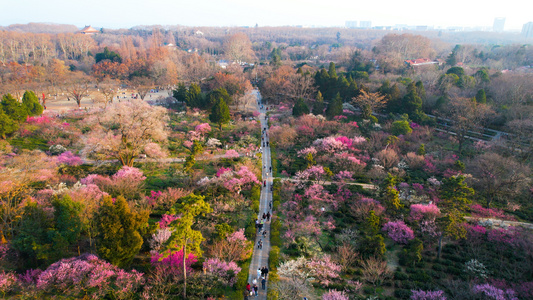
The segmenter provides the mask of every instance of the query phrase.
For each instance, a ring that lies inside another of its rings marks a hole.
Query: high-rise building
[[[371,28],[372,26],[372,22],[370,21],[361,21],[360,23],[360,27],[363,28]]]
[[[521,32],[524,37],[529,38],[533,38],[533,22],[529,22],[525,24],[524,24]]]
[[[345,23],[345,27],[350,28],[357,28],[358,26],[358,21],[346,21]]]
[[[502,17],[499,17],[494,19],[493,27],[493,31],[497,32],[501,32],[504,31],[504,27],[506,18]]]

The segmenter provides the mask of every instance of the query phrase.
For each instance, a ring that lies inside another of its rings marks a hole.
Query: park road
[[[263,166],[262,175],[263,181],[261,184],[262,188],[261,193],[258,220],[262,220],[263,213],[268,213],[272,214],[270,207],[272,199],[272,194],[271,189],[272,183],[270,146],[267,146],[267,141],[269,144],[268,127],[268,123],[265,118],[266,114],[266,107],[261,108],[261,104],[260,103],[259,108],[261,124],[261,129],[264,140],[262,146],[262,162]],[[258,229],[254,245],[254,249],[249,271],[248,282],[253,286],[252,280],[257,279],[257,285],[259,289],[258,297],[253,296],[249,299],[254,299],[267,300],[268,279],[267,282],[265,291],[263,290],[261,284],[261,278],[258,278],[257,270],[268,265],[268,260],[270,248],[270,221],[265,220],[262,231],[266,231],[267,233],[265,237]],[[260,102],[260,95],[257,91],[256,94],[259,104]],[[262,248],[258,248],[258,244],[261,240],[262,244]]]

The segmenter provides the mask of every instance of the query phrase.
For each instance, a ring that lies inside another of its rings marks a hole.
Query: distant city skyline
[[[452,0],[430,4],[424,0],[408,0],[404,1],[386,0],[377,3],[369,2],[332,0],[328,1],[308,0],[278,0],[260,1],[238,0],[153,0],[149,1],[139,0],[94,0],[90,1],[38,0],[0,0],[0,9],[4,14],[0,21],[1,26],[34,22],[46,22],[62,24],[73,24],[80,28],[89,25],[99,28],[129,28],[139,25],[229,26],[282,26],[286,25],[321,26],[333,26],[344,27],[347,20],[370,21],[373,26],[393,26],[399,24],[405,24],[409,26],[425,26],[442,28],[449,27],[492,27],[496,18],[505,17],[505,30],[520,31],[524,24],[533,21],[533,16],[523,0],[510,0],[498,5],[477,0],[472,1]]]

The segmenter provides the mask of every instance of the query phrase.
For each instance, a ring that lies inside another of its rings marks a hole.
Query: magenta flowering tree
[[[322,295],[322,300],[349,300],[349,298],[347,294],[344,291],[330,290],[329,291]]]
[[[236,282],[238,273],[242,270],[234,261],[228,262],[222,261],[216,258],[211,258],[203,262],[203,266],[206,271],[211,274],[224,285],[233,286]]]
[[[444,292],[440,290],[438,291],[431,291],[415,290],[411,290],[412,294],[410,298],[412,300],[444,300],[448,299],[444,296]]]
[[[238,152],[232,149],[231,149],[227,151],[226,150],[225,157],[226,158],[239,158],[240,156]]]
[[[436,218],[440,216],[440,209],[434,204],[413,204],[410,208],[410,216],[412,220],[417,221],[426,220],[430,220],[434,221]]]
[[[217,177],[221,177],[224,173],[229,172],[233,171],[232,170],[231,168],[226,168],[222,167],[217,171],[216,176]]]
[[[182,248],[181,250],[172,252],[168,250],[162,253],[153,253],[151,257],[151,264],[156,267],[161,268],[167,272],[178,278],[183,278],[183,261],[184,257]],[[189,253],[185,258],[185,267],[188,276],[193,270],[191,266],[197,262],[197,258],[193,253]]]
[[[207,123],[203,123],[201,124],[200,124],[195,127],[195,131],[201,134],[202,135],[204,135],[208,133],[212,130],[211,126]]]
[[[518,231],[513,227],[509,227],[508,229],[498,228],[493,229],[488,232],[488,241],[492,242],[500,246],[513,246],[517,244],[518,240]]]
[[[504,290],[500,289],[497,288],[489,284],[478,284],[480,285],[475,285],[472,289],[472,290],[475,294],[479,294],[483,295],[485,299],[502,300],[518,300],[518,299],[515,295],[515,291],[511,289]]]
[[[396,221],[394,222],[389,222],[385,224],[382,230],[388,233],[388,236],[394,241],[398,243],[407,244],[409,240],[414,239],[414,234],[413,230],[409,227],[402,221]]]
[[[353,173],[349,171],[340,171],[336,176],[335,174],[335,179],[339,180],[340,181],[346,181],[344,180],[350,181],[348,180],[353,180]]]
[[[140,194],[146,178],[143,173],[140,169],[134,167],[124,166],[118,172],[114,174],[111,178],[113,182],[111,188],[115,193],[122,195],[128,199],[132,199],[137,198]]]
[[[70,151],[66,151],[57,156],[56,160],[58,164],[62,165],[61,164],[70,166],[74,166],[81,165],[83,162],[81,158],[75,155]]]
[[[134,270],[127,272],[91,254],[85,254],[80,256],[61,260],[51,265],[44,271],[38,275],[35,285],[37,289],[44,291],[57,293],[67,297],[77,298],[88,294],[96,298],[102,298],[106,295],[112,293],[119,299],[128,299],[135,293],[144,282],[143,274]]]
[[[159,228],[164,229],[162,228],[167,228],[173,221],[179,219],[179,217],[175,215],[171,214],[170,215],[166,214],[163,214],[161,220],[157,223],[159,224]]]

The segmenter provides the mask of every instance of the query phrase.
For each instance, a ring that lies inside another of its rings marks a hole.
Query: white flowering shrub
[[[470,276],[475,277],[482,279],[486,279],[487,278],[489,273],[487,269],[484,265],[484,264],[475,259],[471,259],[470,261],[466,262],[464,268],[465,272],[469,274]]]

